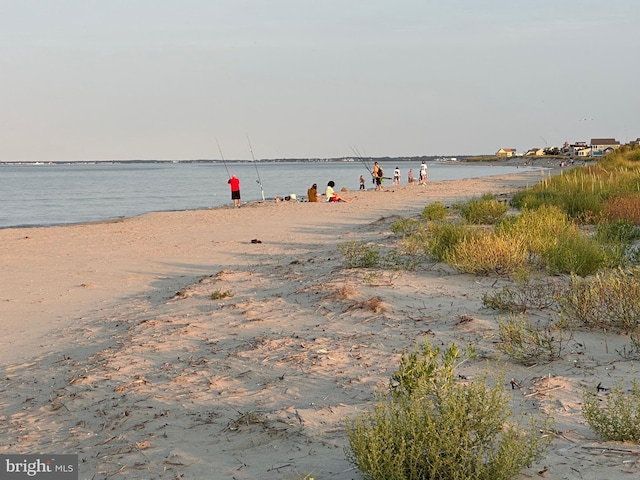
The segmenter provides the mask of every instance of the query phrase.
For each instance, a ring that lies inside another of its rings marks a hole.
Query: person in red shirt
[[[240,207],[240,181],[235,175],[231,175],[233,176],[228,180],[228,184],[230,184],[231,190],[231,197],[233,201],[234,207]]]

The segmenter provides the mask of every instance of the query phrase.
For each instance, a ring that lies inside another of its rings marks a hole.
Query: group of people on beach
[[[412,185],[417,184],[422,185],[426,185],[428,178],[428,167],[425,161],[422,161],[419,173],[419,181],[413,175],[412,169],[409,169],[408,173],[407,184]],[[375,190],[382,190],[382,182],[385,178],[382,169],[376,160],[372,173],[373,181],[375,185]],[[393,173],[393,185],[400,185],[401,173],[399,167],[396,166]],[[360,189],[364,191],[364,177],[360,176]]]
[[[428,168],[424,160],[422,162],[419,173],[419,180],[416,180],[411,169],[409,168],[407,182],[410,185],[426,185],[428,178]],[[240,181],[234,174],[228,180],[231,190],[231,196],[234,207],[239,207],[241,203],[240,188]],[[348,199],[339,195],[334,189],[335,185],[335,181],[329,181],[326,188],[325,193],[326,201],[331,202],[351,202],[355,199]],[[376,160],[372,172],[371,172],[376,191],[382,190],[382,183],[385,178],[383,170]],[[307,198],[308,202],[318,202],[318,194],[317,185],[315,182],[307,191]],[[400,169],[396,166],[393,173],[393,185],[400,185],[400,180],[401,174]],[[365,183],[365,179],[362,174],[359,180],[360,190],[366,190]],[[286,199],[296,200],[295,196],[292,196]],[[276,202],[280,200],[280,197],[275,197]]]
[[[354,199],[350,199],[340,196],[334,189],[335,183],[333,180],[328,182],[325,192],[326,202],[347,202],[349,203],[354,201]],[[318,202],[317,184],[315,183],[307,190],[307,197],[309,202]]]

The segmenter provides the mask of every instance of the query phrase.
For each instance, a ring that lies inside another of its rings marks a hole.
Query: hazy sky
[[[611,136],[624,143],[640,136],[640,1],[636,0],[437,0],[4,0],[0,0],[0,160],[220,159],[216,137],[226,159],[250,159],[247,134],[256,158],[333,157],[352,156],[351,145],[367,156],[455,155],[493,153],[501,147],[523,150]]]

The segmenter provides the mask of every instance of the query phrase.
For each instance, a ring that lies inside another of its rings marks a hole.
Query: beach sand
[[[542,179],[541,173],[525,172],[513,175],[385,188],[384,192],[344,192],[354,203],[269,202],[197,211],[155,213],[117,221],[56,227],[0,230],[0,365],[3,380],[0,389],[0,453],[79,453],[81,479],[298,479],[310,475],[317,479],[361,479],[359,472],[346,461],[344,420],[369,407],[377,388],[384,388],[398,365],[402,350],[428,339],[438,345],[474,343],[480,358],[465,365],[462,373],[470,377],[489,368],[506,374],[505,388],[512,392],[514,408],[534,413],[541,408],[552,412],[556,420],[555,440],[544,458],[522,473],[519,478],[575,479],[630,478],[640,473],[640,446],[599,441],[581,415],[582,388],[600,383],[609,388],[632,371],[632,365],[615,352],[628,342],[628,337],[577,332],[567,355],[553,363],[526,367],[501,358],[495,346],[500,314],[482,306],[482,295],[505,285],[506,279],[461,274],[441,263],[430,264],[413,271],[347,270],[337,244],[353,240],[370,242],[388,250],[397,239],[389,229],[396,219],[418,215],[427,203],[439,200],[449,204],[486,193],[505,195]],[[532,314],[543,320],[554,313],[542,311]],[[523,388],[511,390],[510,379],[515,378]],[[213,292],[232,295],[213,300]]]

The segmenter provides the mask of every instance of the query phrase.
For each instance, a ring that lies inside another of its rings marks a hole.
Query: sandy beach
[[[581,415],[582,388],[602,382],[609,387],[632,372],[634,366],[616,353],[629,339],[623,336],[576,332],[575,345],[560,361],[528,368],[501,358],[495,346],[500,315],[482,306],[482,295],[505,284],[506,279],[460,274],[444,264],[433,263],[412,271],[370,271],[346,269],[337,245],[351,240],[367,241],[389,249],[397,240],[389,229],[396,219],[418,215],[429,202],[440,201],[449,204],[489,192],[507,197],[517,189],[537,183],[546,173],[526,172],[511,175],[432,183],[422,186],[386,186],[384,191],[344,192],[354,203],[269,202],[205,210],[149,214],[117,221],[57,227],[0,230],[0,365],[3,380],[0,389],[0,453],[79,453],[80,479],[300,479],[310,474],[315,479],[361,479],[360,474],[346,461],[344,419],[370,406],[376,389],[386,386],[402,352],[427,338],[439,345],[474,343],[480,358],[464,366],[469,377],[491,365],[500,365],[508,378],[517,378],[523,388],[513,390],[513,406],[533,413],[544,407],[556,417],[556,437],[545,457],[518,478],[580,479],[631,478],[640,474],[640,446],[600,442]],[[229,297],[213,300],[213,292],[229,292]]]

